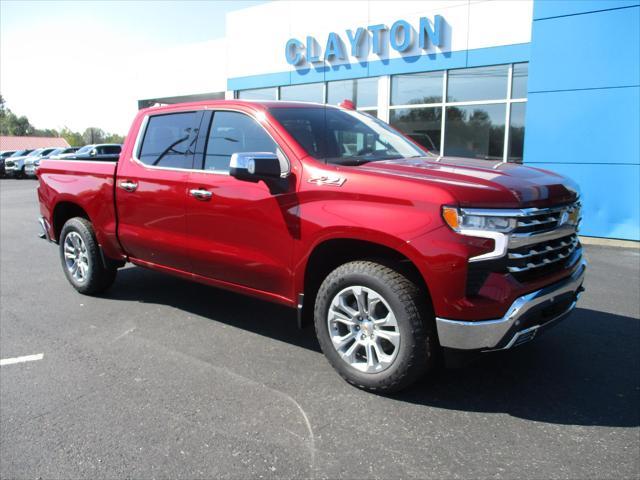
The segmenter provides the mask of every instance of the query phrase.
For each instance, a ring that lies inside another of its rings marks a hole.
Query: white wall
[[[308,34],[314,36],[324,51],[328,34],[332,32],[339,33],[349,54],[347,62],[354,63],[358,60],[350,55],[350,47],[345,30],[382,23],[390,27],[397,19],[407,20],[417,32],[420,17],[427,17],[432,20],[435,15],[441,15],[446,23],[443,48],[430,47],[426,52],[419,49],[416,40],[411,48],[401,56],[413,56],[428,53],[440,53],[515,44],[529,43],[531,39],[531,29],[533,0],[468,0],[378,1],[374,0],[358,1],[315,1],[285,0],[260,5],[228,13],[226,22],[227,56],[227,76],[231,78],[290,71],[296,68],[287,63],[284,52],[287,40],[293,37],[304,43]],[[369,48],[369,54],[360,60],[372,61],[389,58],[399,58],[402,54],[392,49],[381,56],[373,54]]]

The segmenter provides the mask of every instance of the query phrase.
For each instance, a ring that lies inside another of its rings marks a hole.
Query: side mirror
[[[265,182],[272,194],[279,193],[286,191],[289,186],[289,182],[288,178],[291,170],[289,161],[283,153],[278,148],[277,153],[267,152],[254,152],[234,153],[231,157],[229,175],[239,180],[257,183],[261,180]]]
[[[251,181],[256,182],[262,180],[266,181],[271,180],[279,180],[287,178],[290,172],[289,162],[279,150],[278,153],[264,152],[253,152],[235,153],[231,156],[230,163],[230,175],[239,180]]]
[[[89,155],[92,156],[96,156],[97,154],[97,150],[95,149],[93,149],[91,150]]]

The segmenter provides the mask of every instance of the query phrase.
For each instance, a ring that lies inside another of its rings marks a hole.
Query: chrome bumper
[[[507,349],[532,339],[540,329],[548,326],[566,317],[575,308],[577,300],[581,292],[586,268],[586,261],[582,260],[575,272],[568,278],[549,286],[516,299],[503,317],[498,319],[478,321],[463,321],[447,319],[436,317],[437,330],[441,346],[461,350],[481,350],[486,351]],[[553,309],[559,305],[567,305],[559,311]]]

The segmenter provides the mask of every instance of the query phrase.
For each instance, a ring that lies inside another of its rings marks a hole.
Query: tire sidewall
[[[95,262],[90,247],[90,242],[94,241],[92,234],[83,223],[74,218],[68,221],[64,226],[61,232],[60,239],[60,257],[64,272],[68,280],[78,291],[82,291],[86,290],[91,281],[94,274],[95,266]],[[88,275],[86,276],[84,281],[80,282],[75,279],[68,270],[64,253],[64,247],[67,236],[73,232],[78,233],[82,239],[87,250],[87,254],[89,269]]]
[[[409,319],[410,315],[405,304],[393,290],[390,286],[375,276],[367,274],[354,272],[341,276],[321,287],[316,304],[314,319],[318,340],[325,355],[334,368],[344,377],[360,386],[368,388],[374,388],[394,376],[400,371],[406,368],[415,347],[416,340],[412,323]],[[337,293],[346,288],[354,285],[358,285],[370,288],[382,296],[394,313],[400,334],[400,347],[393,364],[383,371],[376,373],[364,373],[351,366],[343,360],[333,346],[329,333],[327,320],[328,312],[331,302]]]

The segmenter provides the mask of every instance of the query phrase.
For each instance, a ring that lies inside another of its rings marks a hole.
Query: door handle
[[[190,190],[189,191],[190,195],[196,198],[196,199],[205,201],[210,200],[212,196],[212,192],[208,191],[204,189],[192,189]]]
[[[123,181],[119,183],[120,188],[128,192],[133,192],[138,188],[138,184],[139,183],[128,180],[127,181]]]

